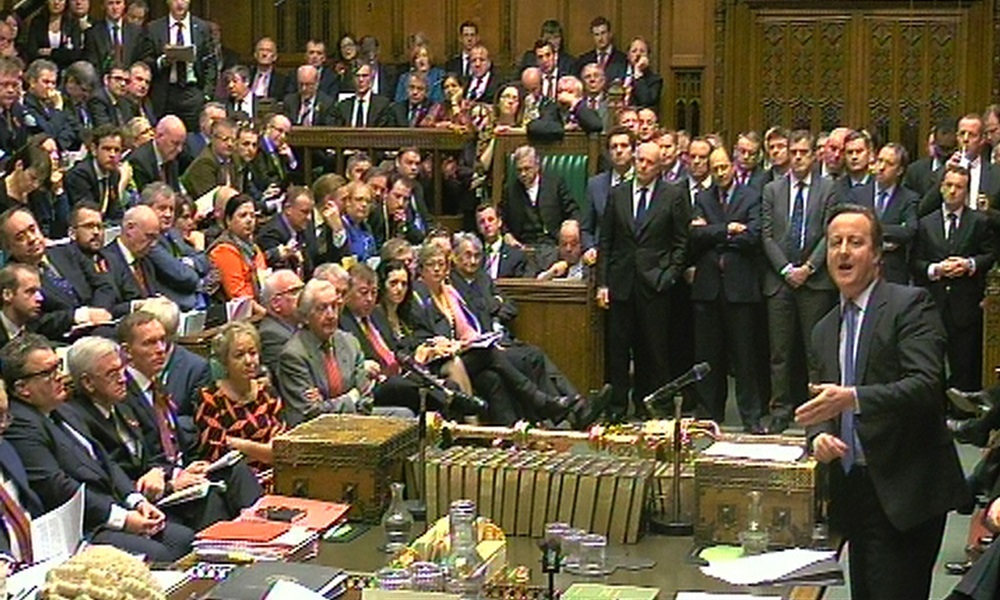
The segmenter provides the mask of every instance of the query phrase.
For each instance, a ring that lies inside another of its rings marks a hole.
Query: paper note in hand
[[[231,450],[212,463],[208,465],[205,471],[206,474],[210,474],[218,470],[233,466],[243,458],[243,454],[236,450]]]
[[[216,194],[220,186],[216,186],[195,200],[196,213],[196,217],[200,219],[204,218],[211,214],[214,210],[214,202]]]
[[[195,50],[194,46],[188,45],[179,46],[177,45],[166,45],[164,48],[164,54],[167,59],[172,62],[185,62],[190,63],[195,60]]]
[[[252,310],[252,298],[236,298],[226,302],[227,322],[250,319]]]
[[[73,555],[83,538],[84,496],[84,484],[77,491],[67,502],[55,509],[32,519],[31,524],[31,533],[33,557],[36,562],[40,562],[59,557],[66,558]]]

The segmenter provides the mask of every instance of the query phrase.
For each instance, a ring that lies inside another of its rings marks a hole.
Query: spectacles
[[[19,378],[19,380],[24,381],[35,378],[41,378],[50,382],[52,382],[56,380],[60,374],[61,363],[57,363],[50,368],[32,373],[26,374]]]

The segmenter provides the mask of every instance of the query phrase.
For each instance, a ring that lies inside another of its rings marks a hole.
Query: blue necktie
[[[876,211],[878,216],[881,217],[885,209],[885,205],[887,198],[888,194],[886,190],[881,190],[878,195],[876,203]]]
[[[795,197],[791,219],[791,223],[790,232],[793,237],[791,249],[801,251],[803,244],[803,233],[805,218],[805,184],[802,180],[797,183],[797,192]],[[796,261],[798,257],[798,253],[796,253]]]
[[[845,386],[852,386],[856,383],[855,346],[859,308],[853,301],[848,301],[844,308],[842,316],[842,328],[844,336],[844,354],[841,372],[841,384]],[[854,408],[852,407],[841,412],[840,437],[847,447],[846,453],[840,460],[845,473],[849,473],[856,459],[855,436],[855,419]]]
[[[641,225],[648,208],[647,195],[648,189],[645,187],[641,187],[639,191],[640,193],[635,219],[636,226]]]

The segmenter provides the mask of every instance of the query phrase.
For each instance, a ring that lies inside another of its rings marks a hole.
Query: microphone
[[[642,400],[647,409],[652,411],[655,405],[659,403],[663,399],[668,399],[674,396],[676,392],[694,383],[702,380],[712,370],[708,362],[702,362],[696,364],[684,374],[669,382],[648,395]]]
[[[456,400],[467,403],[476,412],[484,412],[489,407],[482,399],[447,387],[442,380],[431,373],[427,368],[416,361],[413,356],[402,352],[397,352],[396,357],[399,364],[405,367],[408,372],[403,376],[415,379],[442,394],[451,402]]]

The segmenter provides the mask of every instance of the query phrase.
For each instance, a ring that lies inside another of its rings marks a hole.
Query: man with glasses
[[[10,341],[28,330],[29,325],[39,317],[42,305],[41,282],[38,271],[30,266],[15,263],[11,263],[0,269],[0,347],[4,346]]]
[[[98,275],[93,262],[86,261],[82,255],[56,250],[57,246],[46,249],[45,240],[34,217],[26,208],[14,208],[0,214],[0,239],[10,261],[37,268],[41,276],[42,312],[37,322],[37,331],[53,340],[64,341],[84,329],[110,322],[112,318],[110,310],[115,300],[115,290],[107,279]]]
[[[53,254],[66,255],[65,260],[79,260],[92,265],[99,274],[107,272],[106,264],[99,252],[104,244],[104,223],[100,207],[96,203],[89,201],[76,202],[70,214],[69,229],[69,238],[66,243],[54,244],[49,247],[47,252]]]
[[[128,101],[128,85],[130,81],[130,75],[127,67],[119,63],[114,63],[109,68],[108,72],[104,77],[104,86],[93,95],[89,103],[93,116],[95,125],[111,124],[117,127],[123,127],[132,116],[131,107]]]
[[[276,380],[285,402],[283,418],[290,427],[325,413],[364,413],[405,415],[410,414],[408,410],[388,407],[373,407],[372,393],[376,375],[366,367],[358,339],[338,328],[344,299],[335,286],[328,281],[313,279],[306,284],[300,296],[297,313],[302,322],[302,328],[292,336],[280,353]]]
[[[114,462],[108,459],[104,448],[87,434],[86,426],[61,407],[68,396],[60,370],[61,361],[45,339],[35,334],[26,334],[4,349],[2,365],[3,379],[10,392],[13,421],[3,438],[15,448],[24,463],[29,484],[47,511],[66,503],[85,483],[84,508],[84,532],[93,544],[108,544],[156,562],[172,562],[189,552],[194,534],[192,530],[171,521],[141,493],[136,483]]]
[[[297,311],[299,295],[304,286],[300,277],[292,270],[282,269],[273,272],[267,277],[262,288],[261,300],[268,313],[258,324],[261,340],[261,361],[273,376],[278,373],[278,363],[282,349],[298,328],[299,322]]]

